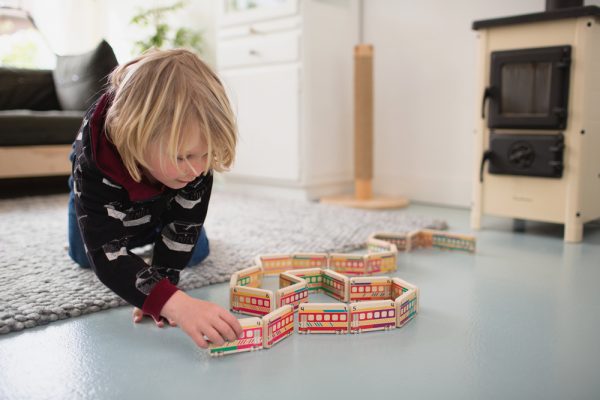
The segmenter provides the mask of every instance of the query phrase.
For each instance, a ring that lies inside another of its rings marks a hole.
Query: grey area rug
[[[211,254],[201,265],[184,270],[179,287],[190,289],[228,280],[233,272],[252,265],[255,255],[269,253],[288,253],[300,251],[321,252],[340,252],[354,250],[364,245],[368,235],[375,231],[405,232],[421,228],[446,229],[446,222],[425,217],[410,216],[405,210],[389,211],[366,211],[300,201],[242,196],[216,192],[212,198],[205,227],[210,241]],[[15,331],[126,304],[99,282],[92,271],[80,268],[67,256],[67,195],[53,195],[0,201],[0,334]]]

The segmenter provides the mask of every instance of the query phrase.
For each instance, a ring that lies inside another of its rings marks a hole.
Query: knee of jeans
[[[209,256],[210,252],[210,248],[208,239],[204,236],[203,240],[198,242],[190,260],[186,266],[193,266],[199,264],[203,261]]]
[[[89,261],[86,255],[84,254],[78,254],[74,252],[69,248],[68,254],[71,259],[80,267],[85,269],[89,269],[91,266]]]

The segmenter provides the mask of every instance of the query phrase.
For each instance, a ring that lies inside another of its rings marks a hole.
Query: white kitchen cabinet
[[[278,193],[293,197],[314,198],[337,193],[351,189],[353,180],[353,129],[352,125],[353,49],[358,39],[358,1],[290,0],[256,2],[260,6],[249,9],[242,7],[231,7],[231,0],[223,3],[218,33],[217,54],[217,68],[230,97],[237,116],[240,138],[235,166],[224,177],[227,187],[248,191]]]

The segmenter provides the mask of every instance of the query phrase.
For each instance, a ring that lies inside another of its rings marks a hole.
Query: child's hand
[[[133,319],[134,323],[138,323],[141,322],[145,314],[144,314],[142,310],[136,307],[134,307],[133,314]],[[158,321],[154,320],[154,321],[159,328],[165,327],[164,326],[164,322],[165,320],[166,319],[162,318]],[[168,320],[169,324],[174,327],[177,326],[175,322],[171,320]]]
[[[161,314],[171,322],[177,324],[185,333],[189,335],[192,339],[200,348],[208,348],[206,337],[213,343],[219,346],[225,343],[225,341],[235,341],[242,333],[242,329],[237,319],[225,309],[213,303],[193,298],[181,291],[177,291],[164,305]]]

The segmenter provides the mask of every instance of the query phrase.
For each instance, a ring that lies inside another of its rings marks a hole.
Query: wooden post
[[[374,112],[373,105],[374,101],[373,62],[374,49],[371,44],[360,44],[354,47],[354,162],[355,194],[351,196],[341,196],[322,198],[320,202],[359,208],[375,209],[398,208],[405,207],[410,202],[405,198],[395,198],[373,197],[372,189],[373,169],[373,160]]]
[[[360,200],[367,200],[372,198],[373,161],[373,45],[361,44],[354,47],[354,129],[355,197]]]

